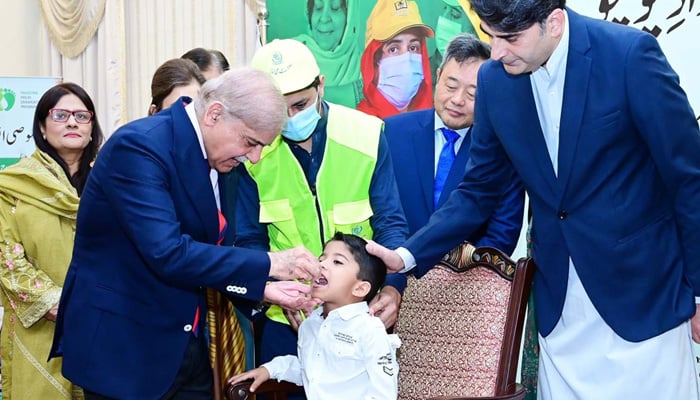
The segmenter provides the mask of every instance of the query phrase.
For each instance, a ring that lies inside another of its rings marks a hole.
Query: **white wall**
[[[2,30],[0,34],[0,47],[1,51],[0,76],[40,76],[45,73],[42,69],[42,55],[39,49],[44,48],[43,44],[45,39],[41,29],[42,23],[40,13],[39,0],[22,1],[10,0],[0,0],[0,9],[3,15]]]
[[[669,62],[679,76],[683,88],[686,92],[697,117],[700,117],[700,2],[683,0],[667,0],[651,2],[652,7],[645,7],[642,3],[650,3],[640,0],[597,1],[591,0],[569,0],[566,5],[578,13],[595,18],[620,21],[627,20],[627,25],[635,28],[658,31],[657,39]],[[601,3],[614,3],[613,7],[608,9],[607,17],[599,8]]]

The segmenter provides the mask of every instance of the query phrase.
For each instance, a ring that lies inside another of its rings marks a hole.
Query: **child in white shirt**
[[[350,400],[367,399],[396,400],[397,394],[398,366],[395,353],[400,344],[399,336],[387,334],[384,326],[379,318],[369,315],[368,304],[384,282],[386,275],[386,268],[382,261],[365,250],[366,241],[358,236],[338,232],[326,245],[320,258],[322,274],[313,281],[311,296],[322,300],[323,306],[316,309],[299,327],[298,344],[298,357],[293,355],[279,356],[257,368],[238,375],[228,381],[233,384],[248,379],[252,379],[251,392],[268,379],[284,380],[303,386],[308,400],[346,399]]]

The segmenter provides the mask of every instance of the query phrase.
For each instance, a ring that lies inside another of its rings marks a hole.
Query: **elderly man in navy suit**
[[[257,163],[263,147],[275,139],[286,119],[286,106],[282,95],[267,74],[248,68],[229,71],[204,85],[197,100],[182,98],[168,109],[153,116],[126,124],[109,139],[101,151],[82,196],[77,219],[75,249],[60,302],[52,356],[63,355],[63,375],[85,389],[86,399],[212,399],[212,375],[203,328],[206,302],[204,288],[213,288],[229,296],[241,310],[251,314],[263,300],[294,308],[311,306],[304,297],[307,287],[294,282],[268,282],[269,276],[283,281],[294,278],[308,280],[318,273],[318,261],[307,249],[299,248],[273,253],[216,245],[223,239],[227,224],[221,213],[217,174],[228,172],[246,159]]]
[[[533,256],[538,266],[534,281],[535,309],[541,347],[538,398],[543,399],[699,399],[691,338],[700,339],[700,315],[696,303],[700,288],[700,129],[678,78],[652,35],[629,27],[584,17],[565,7],[565,0],[471,0],[471,6],[481,19],[481,29],[491,37],[492,57],[479,70],[475,117],[469,165],[457,190],[425,226],[394,252],[373,244],[368,249],[381,256],[393,271],[434,263],[444,252],[477,230],[498,206],[500,188],[516,173],[522,180],[531,200]]]
[[[433,212],[443,204],[462,179],[469,156],[470,138],[473,121],[474,103],[477,84],[477,73],[480,67],[490,56],[490,46],[472,35],[459,33],[447,46],[442,62],[437,71],[437,79],[434,98],[434,108],[401,114],[385,119],[385,132],[389,145],[403,208],[412,234],[426,224]],[[477,246],[493,246],[510,255],[516,246],[522,223],[524,196],[521,182],[515,178],[504,187],[503,196],[490,218],[473,234],[465,239]],[[419,277],[424,275],[432,265],[418,265],[414,273]]]

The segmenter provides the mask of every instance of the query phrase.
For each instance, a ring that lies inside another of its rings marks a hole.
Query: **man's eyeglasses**
[[[49,110],[49,114],[54,122],[66,122],[72,114],[76,122],[82,124],[86,124],[90,123],[93,117],[93,112],[86,110],[78,110],[72,111],[64,109],[59,109],[55,108]]]

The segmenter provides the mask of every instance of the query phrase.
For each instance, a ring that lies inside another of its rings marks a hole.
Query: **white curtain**
[[[64,56],[72,58],[78,56],[87,46],[94,35],[103,16],[105,8],[105,0],[54,0],[39,2],[43,22],[47,29],[53,43]]]
[[[131,120],[145,116],[150,102],[150,82],[155,69],[166,60],[178,57],[191,48],[202,47],[220,50],[225,54],[232,66],[244,65],[249,61],[258,45],[257,14],[264,0],[129,0],[81,0],[79,5],[89,13],[95,14],[95,8],[104,2],[104,13],[95,33],[82,51],[74,57],[57,38],[68,38],[67,42],[77,42],[77,33],[68,31],[62,36],[48,28],[46,23],[41,24],[43,40],[42,73],[49,76],[60,76],[66,81],[78,83],[88,91],[96,105],[98,117],[106,136],[110,135],[121,125]],[[39,0],[50,4],[41,4],[43,14],[54,13],[50,18],[70,18],[74,20],[89,20],[75,15],[78,11],[65,9],[66,0]]]

